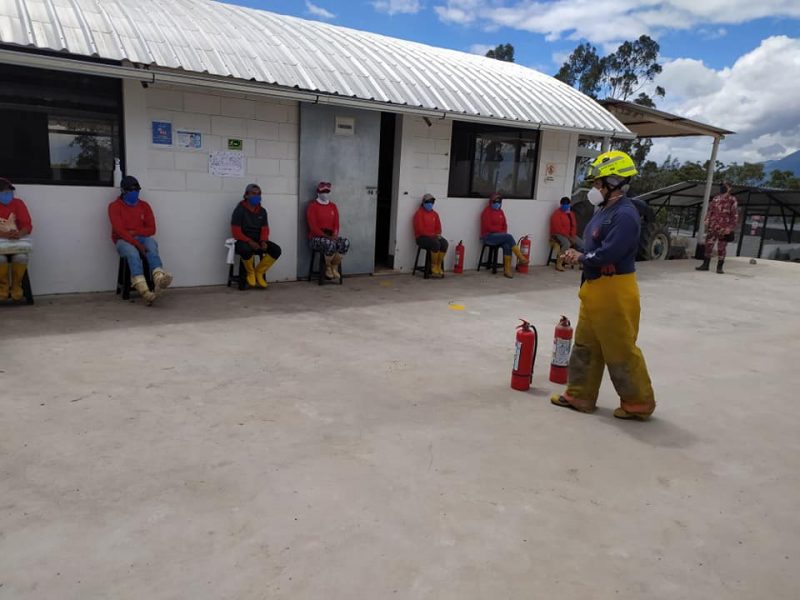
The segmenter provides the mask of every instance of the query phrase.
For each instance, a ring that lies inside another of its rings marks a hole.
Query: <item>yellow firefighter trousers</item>
[[[581,304],[574,345],[570,356],[568,386],[564,396],[570,403],[582,410],[593,410],[596,404],[605,365],[621,401],[621,406],[626,412],[647,415],[655,410],[655,400],[651,382],[642,352],[636,345],[638,335],[640,314],[640,297],[635,273],[621,275],[605,276],[584,282],[579,293]]]

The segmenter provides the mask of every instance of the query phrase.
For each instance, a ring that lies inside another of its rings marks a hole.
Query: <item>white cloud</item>
[[[314,4],[308,0],[306,0],[305,4],[308,13],[313,16],[323,19],[333,19],[337,16],[335,14],[329,11],[324,8]]]
[[[392,15],[400,13],[405,14],[417,14],[422,8],[420,0],[376,0],[372,2],[373,6],[377,11],[386,13]]]
[[[658,108],[736,132],[723,141],[720,150],[720,159],[724,162],[756,162],[781,157],[800,148],[800,76],[800,38],[775,36],[763,40],[757,48],[743,55],[730,67],[719,70],[710,69],[701,62],[690,59],[677,59],[664,64],[664,70],[654,83],[666,87],[667,97],[658,103]],[[668,153],[682,160],[707,160],[710,154],[711,138],[685,139],[656,141],[650,158],[661,161]]]
[[[439,0],[434,10],[442,21],[463,25],[500,26],[543,34],[550,41],[564,38],[572,40],[583,39],[615,50],[615,42],[645,34],[653,35],[666,30],[688,30],[702,25],[719,26],[706,29],[705,35],[720,37],[726,33],[722,25],[741,23],[764,17],[800,17],[800,2],[795,0],[562,0],[551,2],[531,0]],[[613,26],[605,19],[605,15],[613,15]]]
[[[488,44],[474,44],[469,47],[469,53],[485,56],[489,50],[492,50],[497,46]]]

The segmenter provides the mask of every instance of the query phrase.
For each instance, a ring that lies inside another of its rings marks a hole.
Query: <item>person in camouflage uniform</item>
[[[720,187],[720,194],[714,197],[709,205],[704,223],[706,231],[705,250],[705,257],[703,263],[695,270],[702,271],[708,271],[715,243],[717,246],[717,253],[718,259],[716,272],[722,274],[727,245],[730,237],[738,223],[738,206],[736,197],[730,193],[730,184],[724,181]]]

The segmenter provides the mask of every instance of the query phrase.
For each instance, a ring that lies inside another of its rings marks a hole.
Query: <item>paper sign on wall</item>
[[[555,163],[547,163],[545,167],[545,182],[554,182],[557,171],[557,168]]]
[[[186,149],[197,150],[202,149],[202,133],[193,131],[178,130],[176,133],[177,147]]]
[[[229,151],[218,151],[210,153],[209,158],[209,174],[221,177],[243,177],[245,174],[245,161],[244,154],[239,151]]]
[[[158,145],[172,145],[172,125],[170,122],[162,121],[152,121],[152,143]]]

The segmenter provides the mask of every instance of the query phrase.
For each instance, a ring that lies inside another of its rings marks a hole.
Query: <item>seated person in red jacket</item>
[[[254,287],[267,288],[265,274],[281,255],[281,247],[269,240],[269,227],[267,211],[262,207],[262,190],[257,184],[248,184],[246,188],[242,201],[238,203],[233,212],[231,219],[232,236],[236,239],[235,248],[236,253],[240,255],[246,272],[246,279],[249,286]],[[256,253],[260,258],[258,265],[254,267],[254,257]]]
[[[441,279],[444,275],[442,267],[444,258],[449,245],[447,240],[441,236],[442,226],[438,213],[434,209],[435,197],[431,194],[424,194],[421,205],[416,212],[413,218],[413,224],[417,245],[431,253],[431,275]]]
[[[152,304],[159,294],[171,284],[173,277],[163,269],[162,261],[158,253],[158,245],[153,237],[156,232],[156,224],[150,204],[139,198],[141,187],[137,179],[132,176],[124,176],[121,182],[121,195],[107,207],[112,229],[112,238],[120,256],[126,259],[131,273],[131,283],[148,305]],[[154,289],[150,290],[144,276],[142,256],[146,257],[151,270]]]
[[[306,214],[309,231],[308,235],[310,249],[323,252],[325,263],[325,278],[330,279],[339,279],[342,256],[349,251],[350,243],[348,239],[339,236],[339,214],[335,203],[330,200],[331,184],[327,182],[320,182],[317,187],[317,197],[309,202]]]
[[[494,246],[501,246],[503,250],[504,270],[504,275],[509,278],[513,278],[511,263],[511,257],[512,251],[520,263],[524,264],[528,262],[516,244],[515,239],[507,231],[507,223],[505,215],[501,208],[502,202],[501,193],[495,192],[490,196],[488,205],[481,214],[480,240],[487,244]]]
[[[563,271],[564,252],[570,248],[574,248],[580,251],[583,249],[583,243],[581,239],[577,234],[577,220],[575,215],[571,210],[571,202],[569,197],[562,197],[559,208],[555,210],[551,217],[550,224],[550,236],[560,245],[560,249],[556,264],[556,270]]]
[[[32,244],[29,236],[32,230],[31,218],[24,201],[14,195],[15,186],[8,179],[0,178],[0,301],[7,300],[10,296],[13,301],[20,301],[23,297],[22,282],[26,272],[29,254],[32,250]]]

